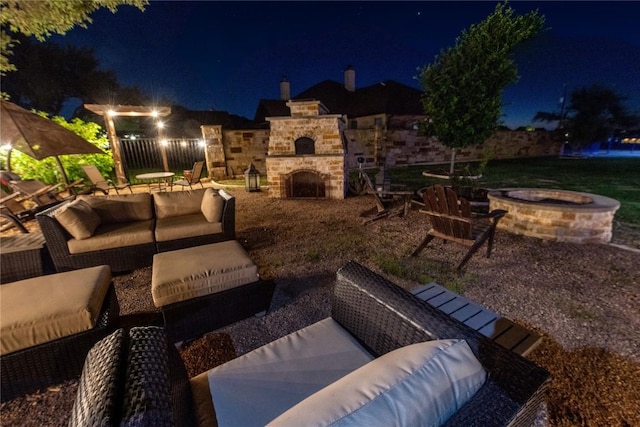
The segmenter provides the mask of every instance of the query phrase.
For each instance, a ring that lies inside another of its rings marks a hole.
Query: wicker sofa
[[[2,402],[80,376],[88,351],[99,341],[115,330],[120,322],[119,305],[108,267],[100,266],[86,269],[27,279],[2,285],[0,303],[2,310],[2,348],[0,352],[1,378],[0,398]],[[108,286],[101,306],[92,308],[90,300],[98,301],[104,286]],[[91,328],[81,325],[90,317],[92,312],[96,313],[95,322]]]
[[[151,265],[155,253],[235,239],[235,198],[224,190],[216,190],[208,188],[187,191],[98,196],[80,196],[74,201],[61,204],[40,213],[36,216],[45,239],[49,253],[58,272],[105,264],[110,266],[113,272],[127,271]]]
[[[502,426],[507,425],[528,426],[532,424],[543,399],[549,378],[548,372],[520,356],[505,349],[357,263],[350,262],[338,271],[336,284],[332,296],[332,315],[321,322],[334,321],[346,331],[345,335],[368,351],[375,362],[416,343],[428,343],[445,338],[463,340],[486,372],[486,379],[464,404],[456,409],[442,424],[449,426]],[[97,425],[106,419],[117,422],[135,419],[137,425],[168,425],[172,422],[182,426],[202,424],[201,412],[203,400],[210,399],[210,387],[201,387],[198,377],[216,378],[212,372],[243,359],[260,358],[265,348],[300,336],[298,331],[188,380],[183,365],[174,357],[175,347],[167,344],[162,327],[135,330],[145,338],[131,338],[136,342],[128,344],[129,356],[119,369],[106,369],[105,358],[120,357],[121,350],[116,346],[109,351],[94,351],[88,356],[70,425]],[[259,370],[270,370],[274,365],[266,363],[236,372],[235,379],[228,376],[234,372],[227,370],[221,381],[234,388],[231,392],[241,399],[244,413],[259,410],[254,404],[247,404],[247,400],[257,395],[267,403],[277,404],[279,397],[274,395],[269,381],[279,382],[283,372],[294,368],[259,376]],[[315,425],[318,405],[313,405],[309,412],[298,412],[298,418],[283,420],[281,415],[273,425]],[[111,393],[86,393],[83,388],[99,383],[104,390],[116,390],[123,382],[124,396]],[[414,410],[423,411],[424,395],[411,386],[408,393],[416,403]],[[394,425],[405,425],[411,421],[404,413],[383,410],[384,416],[396,416]],[[300,383],[281,382],[277,386],[286,393],[295,392]],[[355,381],[353,394],[367,396],[361,383]],[[214,397],[215,414],[221,415],[225,410]],[[329,376],[334,364],[341,362],[337,358],[326,361]],[[163,390],[163,393],[141,393],[140,389]],[[385,421],[374,418],[373,425],[385,425]],[[251,390],[236,388],[243,381]],[[314,344],[305,340],[298,349]],[[333,348],[334,355],[340,355],[340,348]],[[316,378],[324,377],[324,372],[316,372]],[[147,358],[153,358],[155,363],[144,363]],[[344,405],[330,405],[331,411]],[[144,402],[146,394],[154,401]],[[346,425],[339,418],[335,425]],[[284,408],[283,416],[290,412],[289,408]],[[322,360],[319,356],[312,363]]]

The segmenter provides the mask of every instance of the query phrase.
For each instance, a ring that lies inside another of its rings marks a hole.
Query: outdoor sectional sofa
[[[70,425],[99,425],[107,419],[113,424],[135,422],[137,426],[180,425],[413,425],[434,413],[438,423],[449,426],[530,426],[537,416],[549,379],[548,372],[526,359],[504,348],[357,263],[350,262],[338,272],[332,296],[332,312],[330,317],[241,356],[189,380],[174,345],[168,344],[162,327],[143,327],[117,332],[96,345],[87,358]],[[432,393],[446,400],[456,395],[444,410],[431,405]],[[345,362],[361,366],[336,378]],[[415,359],[425,359],[423,346],[436,355],[415,365]],[[407,357],[399,353],[421,346]],[[451,376],[459,379],[451,384]]]
[[[110,265],[112,272],[128,271],[151,265],[155,253],[235,239],[235,198],[227,191],[208,188],[185,191],[98,196],[78,196],[75,201],[63,203],[40,213],[36,216],[45,239],[48,251],[58,272],[100,265]]]

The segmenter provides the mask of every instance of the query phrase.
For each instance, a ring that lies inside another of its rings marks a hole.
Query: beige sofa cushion
[[[97,228],[93,236],[86,239],[70,239],[67,243],[70,254],[76,254],[101,250],[152,243],[154,243],[154,219],[149,220],[137,221],[125,223],[116,223],[104,224]]]
[[[148,193],[141,193],[137,194],[114,195],[100,196],[79,196],[78,199],[86,201],[99,215],[103,224],[148,220],[153,218],[153,213],[151,201],[151,195]]]
[[[101,217],[93,210],[89,204],[82,200],[76,200],[56,210],[55,219],[76,239],[85,239],[93,235],[96,229],[101,224]]]
[[[205,190],[202,200],[201,205],[201,209],[202,213],[208,222],[221,222],[222,214],[224,206],[225,200],[216,190],[210,188]]]
[[[267,426],[299,426],[303,425],[326,426],[436,426],[442,424],[468,401],[482,386],[486,379],[486,372],[464,340],[449,339],[418,343],[400,348],[381,356],[329,385],[291,408],[270,422]]]
[[[98,316],[111,281],[111,272],[108,266],[99,266],[38,277],[2,285],[0,303],[0,354],[5,354],[75,334],[93,328]]]
[[[198,189],[196,190],[170,192],[164,192],[154,193],[153,198],[157,218],[165,218],[175,216],[187,215],[201,212],[201,204],[205,189]]]
[[[235,287],[254,282],[259,279],[257,267],[239,243],[233,240],[155,254],[153,260],[151,291],[155,307],[160,307],[197,297],[211,294]]]
[[[155,235],[156,241],[162,242],[180,239],[222,233],[222,223],[218,222],[208,222],[202,214],[199,212],[193,214],[160,218],[156,220]]]

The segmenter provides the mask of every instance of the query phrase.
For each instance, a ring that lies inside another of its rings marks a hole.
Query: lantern
[[[252,162],[250,167],[244,171],[245,179],[245,190],[248,192],[253,192],[260,191],[260,176],[259,172],[255,168]]]

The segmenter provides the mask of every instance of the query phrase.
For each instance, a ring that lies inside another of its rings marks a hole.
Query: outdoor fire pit
[[[620,206],[619,202],[610,198],[594,194],[554,189],[520,188],[507,188],[490,191],[488,196],[491,210],[496,209],[503,209],[509,212],[500,222],[498,228],[514,233],[554,241],[578,243],[609,243],[612,237],[612,227],[614,215]]]

